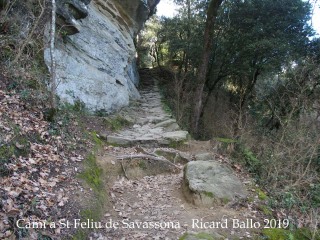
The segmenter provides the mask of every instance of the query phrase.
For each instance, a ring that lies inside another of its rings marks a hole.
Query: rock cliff
[[[134,38],[147,19],[153,12],[155,7],[159,0],[92,0],[61,0],[57,2],[57,12],[60,17],[58,21],[60,32],[56,45],[57,75],[57,93],[61,101],[70,103],[81,102],[92,112],[99,111],[109,113],[129,104],[129,99],[138,99],[140,96],[136,88],[139,82],[139,78],[136,67],[136,52],[134,42]],[[45,59],[49,67],[50,63],[49,49],[45,49]]]

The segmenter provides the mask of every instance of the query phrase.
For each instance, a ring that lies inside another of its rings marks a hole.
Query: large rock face
[[[133,40],[145,21],[152,12],[158,1],[152,0],[147,1],[139,0],[97,0],[90,2],[90,0],[60,0],[58,3],[59,25],[64,27],[63,23],[67,24],[68,28],[62,27],[62,37],[57,38],[56,49],[56,54],[57,66],[56,70],[57,78],[57,93],[61,101],[73,104],[78,101],[84,103],[91,112],[100,111],[108,113],[119,109],[129,104],[129,100],[139,98],[139,94],[136,88],[138,84],[139,79],[136,67],[136,52]],[[50,65],[49,48],[45,50],[45,59],[49,67]]]

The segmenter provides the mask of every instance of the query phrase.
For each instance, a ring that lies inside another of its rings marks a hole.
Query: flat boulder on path
[[[245,187],[237,176],[228,168],[222,165],[215,161],[193,161],[186,164],[184,171],[184,176],[183,187],[187,200],[193,203],[198,206],[212,206],[216,204],[226,204],[230,201],[236,198],[244,198],[248,195]]]
[[[166,139],[173,141],[186,141],[188,137],[188,132],[186,131],[180,131],[182,130],[179,131],[167,132],[163,134],[163,137]]]

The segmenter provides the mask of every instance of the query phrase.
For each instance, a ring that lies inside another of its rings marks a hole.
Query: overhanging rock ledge
[[[60,33],[56,43],[56,52],[55,50],[57,65],[56,69],[57,81],[57,94],[62,102],[73,103],[83,103],[90,112],[102,112],[109,113],[117,110],[129,104],[129,99],[138,99],[140,96],[136,88],[139,82],[139,78],[136,67],[136,51],[134,43],[134,39],[144,23],[153,12],[159,0],[57,0],[58,28]],[[46,48],[44,55],[47,66],[50,66],[50,53],[49,48]]]

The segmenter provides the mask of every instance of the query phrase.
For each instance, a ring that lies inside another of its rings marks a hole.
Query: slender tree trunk
[[[189,56],[190,52],[191,34],[191,4],[190,0],[187,0],[187,17],[188,21],[187,28],[187,47],[185,53],[186,54],[184,60],[184,72],[187,73],[188,69]]]
[[[214,27],[216,19],[218,9],[224,0],[211,0],[207,12],[207,16],[204,37],[204,46],[203,51],[197,76],[197,86],[195,92],[194,103],[191,123],[192,133],[197,136],[199,129],[199,122],[203,104],[202,105],[204,86],[205,86],[206,78],[208,70],[208,66],[213,46]]]
[[[224,76],[221,76],[217,77],[213,84],[213,85],[208,88],[208,93],[206,98],[204,99],[201,113],[200,114],[200,118],[203,117],[204,113],[204,109],[205,109],[209,101],[212,94],[216,87],[216,86]]]
[[[55,40],[56,20],[56,4],[55,0],[51,0],[52,6],[52,14],[51,24],[50,39],[50,48],[51,68],[51,93],[51,107],[52,109],[56,109],[57,106],[55,92],[56,94],[56,68],[55,49]]]
[[[245,103],[252,91],[257,81],[258,77],[260,74],[260,70],[258,69],[257,68],[254,72],[251,80],[248,84],[245,90],[244,95],[241,102],[241,107],[243,107]]]

